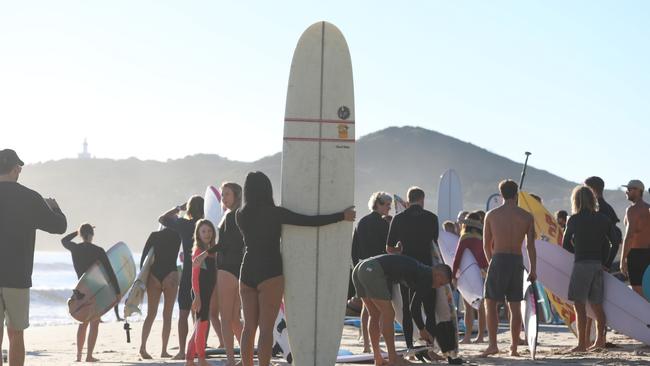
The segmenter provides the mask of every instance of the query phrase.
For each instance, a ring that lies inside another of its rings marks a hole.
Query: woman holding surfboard
[[[456,278],[457,273],[460,267],[462,257],[465,249],[469,249],[477,261],[484,279],[487,272],[488,265],[483,248],[483,225],[481,222],[481,215],[477,212],[471,212],[465,219],[461,220],[461,231],[457,249],[455,255],[452,268],[453,273],[452,278]],[[474,311],[472,305],[464,299],[465,311],[464,319],[466,328],[464,337],[461,343],[466,344],[472,343],[471,338],[474,318]],[[483,338],[486,327],[485,307],[482,300],[478,310],[479,329],[477,338],[473,343],[483,343]]]
[[[258,325],[260,329],[258,348],[259,366],[269,366],[272,354],[273,338],[273,328],[284,292],[284,282],[280,244],[282,225],[314,226],[322,226],[342,221],[354,221],[356,213],[352,208],[330,215],[309,216],[296,213],[274,204],[271,180],[263,173],[258,171],[247,174],[244,186],[243,205],[236,213],[236,222],[242,233],[246,249],[241,268],[240,291],[244,314],[244,328],[242,333],[241,346],[242,365],[252,366],[255,335]]]
[[[596,211],[597,201],[593,191],[588,186],[579,186],[574,189],[571,197],[573,215],[568,219],[563,241],[563,247],[571,252],[575,253],[573,270],[571,276],[568,293],[568,300],[573,301],[577,319],[578,337],[578,345],[571,350],[575,352],[583,352],[587,350],[587,326],[586,303],[588,302],[596,316],[597,338],[591,349],[603,348],[605,344],[605,314],[603,310],[604,288],[603,270],[609,257],[610,242],[615,238],[615,226],[605,215]]]
[[[235,366],[234,345],[233,335],[240,342],[243,327],[241,321],[241,302],[239,294],[239,285],[240,269],[243,257],[244,244],[242,236],[235,219],[235,212],[241,206],[242,196],[242,189],[240,185],[232,182],[226,182],[221,185],[221,203],[227,211],[225,217],[219,225],[219,239],[217,244],[194,259],[193,265],[196,266],[201,264],[208,254],[217,253],[218,273],[215,290],[219,290],[218,303],[218,309],[221,316],[221,325],[224,343],[226,349],[227,361],[226,366]],[[211,312],[218,310],[211,308]]]
[[[79,279],[95,262],[99,261],[107,272],[111,284],[119,299],[120,291],[118,281],[104,249],[92,243],[94,235],[94,227],[87,223],[81,225],[79,229],[65,236],[61,241],[62,245],[71,252],[74,267]],[[101,318],[81,323],[78,328],[77,335],[77,356],[76,361],[81,362],[84,344],[86,339],[86,334],[88,330],[88,344],[86,362],[95,362],[100,361],[92,356],[98,335],[98,328]],[[77,244],[72,241],[79,234],[82,238],[82,243]]]

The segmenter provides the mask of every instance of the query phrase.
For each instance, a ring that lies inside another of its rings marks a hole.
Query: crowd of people
[[[518,186],[513,180],[504,180],[498,185],[504,204],[489,211],[461,212],[457,222],[439,223],[437,215],[425,209],[425,192],[416,186],[408,189],[406,209],[392,218],[393,197],[385,192],[375,192],[369,199],[369,213],[358,221],[352,236],[352,282],[355,294],[362,301],[361,324],[365,351],[373,353],[375,365],[401,365],[411,363],[396,353],[394,329],[393,285],[398,284],[403,305],[401,317],[406,347],[414,348],[414,322],[422,340],[428,344],[438,343],[442,356],[429,351],[424,358],[445,359],[452,365],[464,362],[458,355],[458,330],[453,319],[436,320],[436,289],[456,282],[462,255],[467,249],[473,254],[484,276],[484,299],[478,310],[479,329],[477,339],[471,340],[474,311],[465,301],[465,335],[461,343],[482,342],[487,327],[488,344],[481,356],[497,354],[498,304],[505,304],[508,308],[511,336],[510,354],[517,357],[522,326],[521,303],[523,298],[524,242],[528,258],[528,280],[536,281],[535,221],[532,215],[518,206]],[[161,358],[173,357],[167,351],[171,329],[174,302],[178,303],[178,353],[172,358],[185,361],[187,365],[206,365],[206,340],[211,324],[221,347],[225,348],[228,366],[237,364],[234,345],[235,337],[240,345],[242,366],[252,366],[256,349],[259,365],[270,365],[273,346],[273,327],[284,293],[283,265],[280,250],[282,225],[320,226],[357,219],[355,209],[342,207],[340,212],[328,215],[309,216],[296,213],[275,204],[271,182],[263,172],[250,172],[242,186],[228,181],[221,186],[222,202],[225,213],[220,223],[204,219],[204,198],[192,195],[187,202],[172,208],[159,217],[160,230],[151,233],[146,243],[140,265],[144,263],[149,252],[155,254],[146,286],[148,307],[141,334],[140,356],[150,360],[147,343],[160,301],[163,296],[163,322]],[[578,323],[578,344],[572,351],[603,348],[606,343],[606,321],[602,306],[604,294],[603,272],[620,270],[637,293],[641,294],[641,279],[650,262],[650,205],[643,200],[644,184],[634,179],[625,186],[628,200],[632,202],[625,215],[625,235],[617,228],[618,216],[603,197],[604,181],[592,176],[571,193],[572,215],[560,211],[555,215],[564,232],[563,248],[574,253],[575,261],[569,287],[568,300],[573,301]],[[0,323],[6,323],[9,340],[9,361],[11,366],[24,364],[25,351],[23,332],[29,325],[29,293],[34,258],[35,230],[62,235],[69,225],[57,202],[17,183],[24,164],[13,149],[0,150]],[[93,243],[96,227],[86,223],[60,241],[71,252],[74,268],[79,278],[97,260],[111,268],[104,250]],[[82,360],[84,344],[87,338],[86,362],[98,361],[93,355],[100,319],[79,324],[77,335],[77,362]],[[433,261],[440,229],[459,235],[454,262],[445,264]],[[586,304],[594,310],[597,336],[594,344],[588,345]],[[117,296],[122,293],[115,275],[110,272],[110,284]],[[383,359],[380,343],[382,336],[389,359]],[[183,254],[180,274],[176,264],[179,251]],[[189,317],[194,320],[194,331],[189,335]],[[613,264],[621,246],[620,265]],[[71,241],[81,236],[81,244]],[[257,329],[260,333],[255,350]]]

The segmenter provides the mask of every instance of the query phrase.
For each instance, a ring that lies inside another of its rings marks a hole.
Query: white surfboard
[[[224,215],[224,210],[221,204],[221,193],[218,187],[214,186],[207,186],[204,197],[204,218],[210,220],[217,229],[217,236],[218,234],[218,228],[220,225]]]
[[[309,27],[302,35],[294,52],[288,86],[285,115],[282,166],[282,184],[281,201],[283,207],[302,214],[329,214],[340,211],[354,204],[355,121],[352,68],[348,46],[341,32],[332,23],[318,22]],[[282,235],[282,252],[285,280],[285,305],[290,344],[295,365],[304,366],[326,366],[335,364],[340,343],[346,306],[352,229],[352,222],[343,222],[318,228],[309,228],[284,225]]]
[[[464,300],[472,305],[473,308],[478,309],[483,298],[483,289],[484,285],[483,278],[481,274],[481,270],[474,256],[470,250],[465,250],[461,259],[460,267],[457,273],[457,286]],[[439,246],[444,262],[452,267],[455,255],[459,237],[451,233],[441,231],[439,237]]]
[[[143,301],[150,272],[150,269],[155,259],[154,250],[152,247],[148,253],[144,263],[129,292],[125,301],[124,312],[124,318],[126,319],[134,313],[142,314],[140,307]]]
[[[524,300],[521,305],[526,339],[532,359],[535,360],[536,356],[536,349],[537,343],[539,322],[538,311],[538,301],[536,285],[527,280],[529,273],[524,269],[523,278],[524,276],[523,286]]]
[[[463,208],[461,184],[460,179],[454,169],[449,169],[441,176],[438,191],[438,210],[437,214],[439,219],[439,223],[442,227],[443,223],[448,220],[454,222],[456,222],[459,213]]]
[[[606,317],[606,321],[608,326],[624,334],[645,344],[650,346],[650,303],[609,273],[604,272],[604,287],[605,293],[603,307]],[[559,246],[540,240],[536,240],[537,268],[537,278],[548,290],[568,303],[572,304],[568,299],[568,293],[569,283],[573,266],[574,255]],[[527,254],[524,250],[524,264],[528,266]],[[589,306],[587,306],[588,315],[593,318],[594,316]]]
[[[289,342],[285,313],[284,304],[281,304],[274,326],[273,333],[274,337],[274,341],[276,345],[281,351],[285,360],[291,364],[293,361],[293,359]]]
[[[490,195],[487,201],[486,206],[486,212],[487,212],[500,206],[504,203],[504,200],[502,196],[498,193],[493,193],[495,194]]]

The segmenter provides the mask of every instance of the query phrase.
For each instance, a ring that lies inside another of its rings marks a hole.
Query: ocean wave
[[[74,268],[72,264],[68,263],[63,263],[59,262],[51,263],[35,262],[33,268],[36,271],[74,271]]]
[[[34,304],[45,305],[54,305],[67,304],[67,300],[69,299],[72,294],[72,288],[67,289],[31,289],[30,294],[30,302]]]

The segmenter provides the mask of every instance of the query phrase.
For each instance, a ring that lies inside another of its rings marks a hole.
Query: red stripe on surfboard
[[[353,143],[357,141],[353,139],[338,139],[316,138],[310,138],[290,137],[286,137],[285,136],[284,141],[294,141],[315,142],[340,142]]]
[[[210,188],[215,195],[218,201],[221,203],[221,194],[218,189],[214,186],[210,186]]]
[[[321,119],[299,118],[285,118],[285,122],[311,123],[319,123],[340,124],[346,124],[351,125],[355,124],[355,121],[353,120],[348,121],[344,120],[335,120]]]

